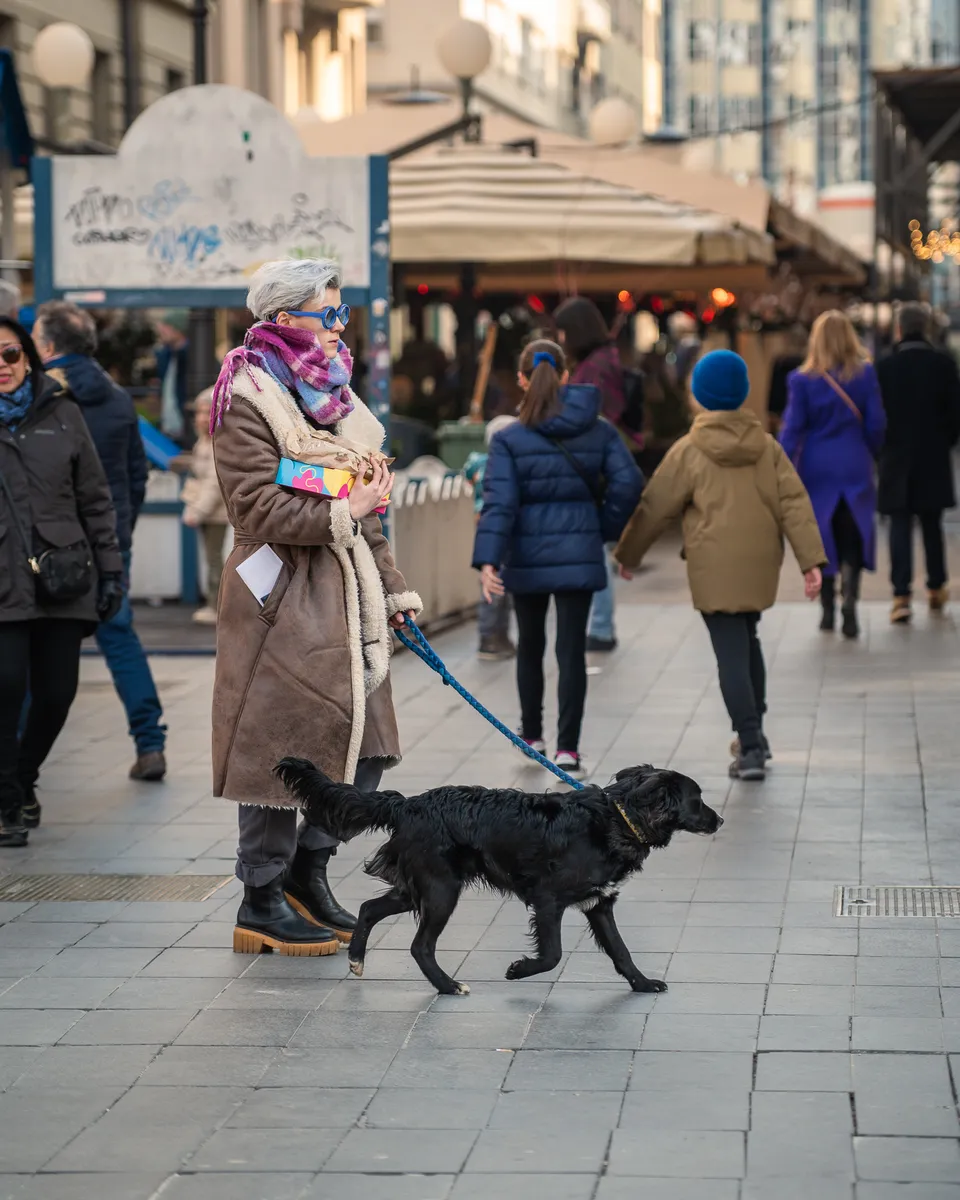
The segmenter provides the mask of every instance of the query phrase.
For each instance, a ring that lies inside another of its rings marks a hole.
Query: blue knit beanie
[[[749,379],[747,367],[743,358],[730,350],[716,350],[707,354],[697,362],[692,373],[691,384],[694,397],[701,406],[710,411],[727,411],[739,409],[745,401],[749,391]]]

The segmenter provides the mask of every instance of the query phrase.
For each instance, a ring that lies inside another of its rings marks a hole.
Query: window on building
[[[716,132],[716,100],[713,95],[691,94],[689,98],[689,128],[691,136],[702,136]]]
[[[113,128],[112,63],[110,54],[97,50],[95,56],[91,82],[91,128],[92,136],[95,140],[105,144],[111,144],[113,139]]]
[[[47,139],[64,144],[69,140],[70,108],[70,95],[68,90],[63,88],[43,88],[44,131]]]
[[[186,86],[186,75],[184,71],[173,68],[167,68],[165,71],[165,92],[168,93],[178,90]]]
[[[382,11],[372,10],[368,10],[366,17],[366,31],[367,45],[373,47],[382,47],[384,43],[384,26],[383,22]]]
[[[720,97],[720,132],[737,132],[753,128],[761,123],[761,97],[736,95]]]
[[[717,42],[716,29],[714,23],[708,20],[692,20],[689,26],[689,61],[709,61],[713,59],[716,52]]]

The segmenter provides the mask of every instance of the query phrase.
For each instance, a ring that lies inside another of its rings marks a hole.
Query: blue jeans
[[[126,591],[121,608],[113,619],[98,626],[95,637],[113,678],[114,685],[126,711],[130,733],[135,742],[138,754],[164,750],[166,726],[161,723],[163,713],[148,661],[134,626],[132,608]],[[130,553],[123,554],[127,590],[129,585]]]
[[[594,593],[588,628],[588,637],[606,641],[612,641],[616,639],[614,619],[615,602],[614,591],[614,581],[617,577],[616,565],[611,555],[607,553],[608,584],[605,590]],[[613,547],[607,547],[607,552]]]

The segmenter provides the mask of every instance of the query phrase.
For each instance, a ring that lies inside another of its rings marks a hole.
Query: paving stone
[[[178,1045],[212,1046],[217,1045],[252,1046],[285,1046],[302,1024],[307,1014],[301,1010],[285,1011],[251,1009],[247,1010],[209,1010],[198,1015],[186,1026],[176,1039]]]
[[[860,1182],[856,1186],[856,1200],[957,1200],[960,1195],[960,1184],[943,1184],[927,1183],[909,1184]]]
[[[477,1132],[465,1130],[419,1130],[414,1138],[405,1130],[383,1129],[354,1129],[347,1134],[327,1163],[326,1169],[330,1171],[365,1172],[371,1174],[422,1173],[456,1173],[461,1170],[477,1138]]]
[[[835,985],[849,985],[856,982],[856,957],[836,954],[829,955],[799,954],[791,955],[779,953],[776,957],[772,978],[773,984],[802,985],[820,984]]]
[[[513,1055],[513,1063],[504,1085],[510,1091],[525,1090],[622,1090],[626,1088],[631,1064],[631,1056],[621,1052],[607,1051],[545,1050],[522,1050]]]
[[[40,1169],[85,1128],[97,1120],[117,1098],[115,1089],[62,1085],[45,1093],[42,1102],[25,1103],[26,1093],[7,1092],[0,1097],[0,1162],[4,1171],[30,1173]],[[140,1166],[136,1170],[147,1170],[151,1168]]]
[[[648,1018],[641,1043],[641,1050],[660,1050],[753,1052],[756,1046],[760,1018],[742,1015],[716,1016],[705,1022],[702,1018],[688,1015],[662,1014],[655,1012]]]
[[[373,1176],[368,1173],[336,1173],[324,1172],[302,1196],[300,1200],[373,1200],[374,1193],[377,1200],[448,1200],[455,1177],[449,1174],[439,1175],[435,1174],[427,1175],[413,1173],[401,1176]],[[272,1195],[264,1200],[273,1200]],[[223,1200],[232,1200],[231,1196]]]
[[[179,1085],[183,1086],[254,1087],[260,1082],[271,1063],[277,1059],[279,1052],[275,1047],[249,1046],[239,1055],[233,1047],[166,1046],[146,1069],[139,1081],[140,1085],[161,1086]]]
[[[36,974],[15,983],[0,995],[0,1009],[94,1009],[122,984],[118,978],[50,979]]]
[[[761,1052],[768,1051],[845,1051],[850,1048],[850,1019],[842,1016],[788,1016],[766,1015],[761,1018],[758,1048]]]
[[[112,1200],[152,1200],[164,1182],[165,1173],[146,1173],[107,1174],[101,1173],[67,1174],[44,1173],[27,1180],[16,1193],[16,1200],[103,1200],[108,1197]],[[5,1194],[0,1190],[0,1195],[6,1200]]]
[[[583,1128],[608,1132],[616,1127],[624,1101],[623,1092],[590,1090],[581,1092],[563,1091],[509,1091],[501,1092],[487,1123],[490,1129],[537,1130],[548,1129],[552,1130],[567,1129],[575,1137]]]
[[[762,983],[742,984],[678,982],[670,980],[670,990],[657,996],[655,1010],[658,1015],[672,1014],[699,1013],[710,1015],[737,1014],[759,1015],[763,1010],[767,988]]]
[[[396,1055],[394,1049],[375,1048],[371,1050],[352,1050],[282,1049],[276,1055],[259,1082],[259,1087],[314,1087],[326,1080],[336,1080],[338,1085],[345,1087],[375,1088],[380,1084]],[[447,1081],[453,1087],[458,1080],[457,1068],[453,1067]],[[394,1082],[401,1087],[405,1082],[402,1071]],[[432,1083],[425,1082],[420,1086],[441,1086],[441,1082],[435,1079]]]
[[[311,1173],[274,1172],[265,1177],[254,1173],[242,1173],[226,1172],[214,1174],[190,1175],[179,1175],[169,1178],[162,1191],[163,1200],[298,1200],[309,1186],[312,1177]]]
[[[247,1171],[273,1174],[282,1171],[313,1173],[319,1171],[345,1136],[344,1129],[329,1130],[312,1123],[308,1126],[279,1128],[272,1125],[268,1128],[220,1129],[187,1161],[188,1169],[200,1172],[240,1172]]]
[[[939,989],[932,986],[878,986],[857,984],[854,994],[854,1011],[856,1015],[910,1016],[926,1018],[941,1016],[942,1009]]]
[[[0,1021],[0,1045],[17,1046],[39,1046],[50,1045],[60,1040],[85,1015],[81,1010],[55,1009],[46,1010],[24,1009],[6,1011]]]
[[[687,1051],[677,1052],[643,1050],[635,1056],[630,1083],[630,1091],[638,1089],[653,1092],[670,1089],[691,1090],[699,1088],[721,1092],[749,1091],[752,1085],[753,1061],[752,1053]]]
[[[167,1044],[175,1040],[196,1014],[196,1010],[105,1010],[87,1012],[66,1031],[60,1040],[65,1044],[82,1045],[142,1045]]]
[[[378,1014],[324,1011],[308,1013],[289,1040],[291,1048],[309,1048],[328,1047],[338,1049],[371,1049],[379,1047],[400,1049],[417,1023],[417,1015],[410,1013],[382,1013]],[[236,1021],[241,1014],[223,1013]]]
[[[960,1135],[955,1102],[945,1057],[912,1054],[863,1054],[854,1056],[853,1065],[854,1090],[857,1108],[857,1131],[863,1135],[894,1135],[935,1137]]]
[[[757,1060],[755,1088],[759,1091],[837,1092],[850,1093],[853,1088],[851,1068],[851,1055],[842,1053],[774,1052],[758,1054]]]
[[[158,1045],[119,1045],[75,1046],[62,1044],[46,1048],[42,1054],[31,1062],[17,1080],[15,1090],[41,1092],[48,1088],[57,1088],[65,1081],[83,1081],[84,1086],[106,1088],[115,1086],[130,1087],[137,1081],[160,1050]]]
[[[195,927],[193,922],[148,922],[132,923],[116,920],[99,925],[76,944],[76,949],[104,948],[117,949],[141,947],[163,949],[178,942]]]
[[[64,949],[41,967],[38,973],[39,977],[58,976],[95,978],[108,977],[118,977],[124,979],[142,970],[156,957],[158,952],[155,948],[121,948],[74,947]]]
[[[355,1124],[376,1093],[371,1089],[355,1089],[332,1086],[308,1088],[264,1088],[254,1091],[226,1123],[228,1128],[249,1128],[262,1130],[287,1127],[298,1128],[315,1127],[328,1130],[349,1128]]]
[[[451,1194],[451,1200],[489,1200],[494,1195],[500,1200],[528,1200],[532,1196],[550,1197],[550,1200],[592,1200],[596,1183],[595,1174],[543,1174],[530,1172],[519,1174],[464,1174],[457,1179]]]
[[[799,1177],[810,1171],[811,1164],[815,1162],[818,1174],[853,1180],[852,1119],[849,1098],[846,1094],[826,1092],[757,1092],[753,1096],[747,1151],[748,1174],[752,1177]]]
[[[744,1173],[744,1134],[737,1132],[620,1129],[615,1131],[611,1142],[608,1175],[651,1176],[659,1178],[740,1179]]]
[[[854,1185],[851,1181],[828,1176],[806,1174],[794,1178],[778,1177],[773,1185],[769,1178],[752,1179],[748,1176],[743,1182],[740,1200],[769,1200],[775,1191],[776,1200],[810,1200],[814,1197],[818,1200],[853,1200]]]
[[[454,1088],[466,1081],[474,1088],[500,1087],[513,1061],[514,1053],[510,1051],[463,1049],[412,1050],[408,1049],[399,1052],[394,1058],[382,1080],[383,1087]]]
[[[749,1092],[709,1092],[702,1088],[696,1089],[659,1089],[651,1092],[641,1088],[630,1089],[625,1099],[619,1122],[620,1129],[669,1130],[747,1130],[749,1126]]]
[[[956,1139],[892,1137],[857,1137],[853,1138],[858,1177],[862,1180],[884,1180],[904,1183],[947,1182],[960,1183],[960,1144]]]
[[[765,1013],[772,1015],[796,1015],[813,1016],[836,1015],[848,1016],[853,1014],[853,987],[840,985],[798,985],[772,984],[768,991]]]
[[[425,1129],[461,1129],[476,1130],[486,1126],[501,1094],[494,1089],[473,1089],[467,1086],[457,1089],[391,1088],[382,1087],[375,1093],[364,1114],[364,1124],[369,1128],[420,1130]],[[342,1112],[342,1106],[332,1101],[331,1106],[338,1112]]]
[[[621,1015],[597,1016],[587,1023],[579,1016],[551,1011],[541,1011],[535,1018],[523,1042],[524,1050],[556,1049],[560,1050],[576,1048],[584,1050],[602,1049],[635,1050],[639,1047],[647,1015],[641,1013]]]
[[[562,1173],[598,1173],[603,1163],[609,1140],[607,1131],[582,1129],[574,1137],[567,1131],[544,1129],[497,1129],[481,1131],[464,1170],[467,1174]]]

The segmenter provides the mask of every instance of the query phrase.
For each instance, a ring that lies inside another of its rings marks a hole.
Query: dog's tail
[[[397,805],[404,801],[404,797],[396,792],[361,793],[354,785],[335,782],[308,760],[291,757],[286,757],[273,769],[287,789],[303,809],[336,838],[346,841],[365,831],[378,829],[389,830],[394,828],[394,815]]]

